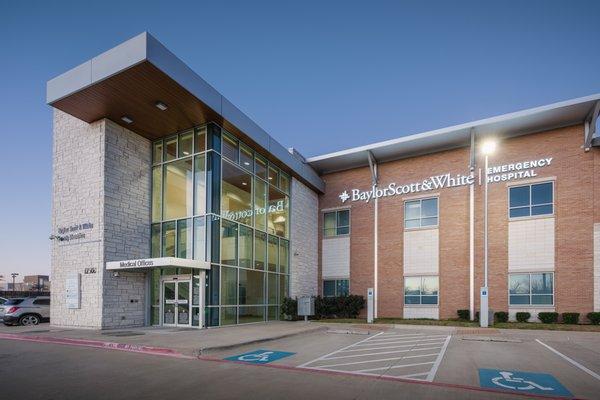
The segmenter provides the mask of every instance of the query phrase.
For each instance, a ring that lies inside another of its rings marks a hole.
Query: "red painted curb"
[[[15,334],[10,334],[0,333],[0,339],[24,341],[65,345],[96,348],[121,351],[172,357],[177,358],[185,358],[194,359],[197,357],[188,356],[180,353],[172,349],[140,345],[102,341],[83,339],[75,339],[44,336],[27,336]]]
[[[182,354],[172,349],[138,345],[101,341],[81,339],[74,339],[38,336],[26,336],[15,334],[10,334],[0,333],[0,339],[24,341],[65,345],[105,349],[171,357],[175,358],[190,359],[196,359],[204,361],[224,363],[230,363],[253,367],[262,367],[292,371],[297,371],[319,374],[324,374],[340,376],[346,376],[351,375],[360,378],[400,382],[410,384],[433,386],[504,395],[518,396],[528,398],[552,399],[561,400],[570,399],[567,397],[559,397],[525,393],[513,391],[505,391],[450,383],[419,381],[388,376],[374,376],[350,374],[340,371],[322,370],[277,364],[255,364],[239,361],[233,361],[205,356],[194,357]],[[579,398],[569,398],[575,400]]]

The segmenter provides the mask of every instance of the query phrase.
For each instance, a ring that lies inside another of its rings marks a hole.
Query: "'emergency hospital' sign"
[[[358,189],[351,189],[350,193],[346,190],[338,196],[344,204],[347,200],[354,201],[363,201],[368,202],[373,199],[391,196],[423,192],[447,188],[471,185],[475,184],[475,176],[472,174],[466,175],[460,174],[454,175],[448,173],[440,175],[432,176],[419,182],[401,185],[393,182],[386,186],[381,188],[373,186],[370,191],[362,191]],[[551,165],[552,157],[494,166],[488,168],[488,183],[493,183],[535,177],[537,176],[536,168],[541,168]]]

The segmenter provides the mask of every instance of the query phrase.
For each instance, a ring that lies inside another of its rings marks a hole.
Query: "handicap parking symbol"
[[[525,393],[560,396],[573,396],[556,378],[549,374],[518,371],[513,371],[490,369],[479,369],[479,379],[481,387],[494,389],[516,391]]]
[[[233,361],[237,361],[258,364],[264,364],[290,356],[296,354],[292,352],[288,352],[265,350],[260,349],[254,351],[238,355],[225,358],[225,360]]]

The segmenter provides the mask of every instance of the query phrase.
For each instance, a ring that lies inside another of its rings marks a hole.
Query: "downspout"
[[[475,310],[474,275],[475,265],[474,242],[474,189],[475,185],[471,184],[469,188],[469,312],[470,320],[474,320],[475,316]],[[475,168],[475,136],[474,129],[471,127],[470,134],[470,159],[469,168],[471,176],[473,176]]]
[[[373,317],[374,319],[378,318],[378,199],[375,195],[374,206],[374,292]],[[372,185],[375,190],[377,189],[378,179],[378,173],[377,162],[371,151],[367,151],[368,158],[372,181]]]

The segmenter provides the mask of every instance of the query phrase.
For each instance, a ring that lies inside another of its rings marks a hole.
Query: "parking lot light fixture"
[[[489,323],[489,306],[488,302],[489,298],[488,277],[488,158],[495,152],[496,146],[496,142],[492,140],[488,140],[482,144],[482,152],[485,156],[484,171],[484,285],[481,289],[480,294],[480,327],[488,327]]]

